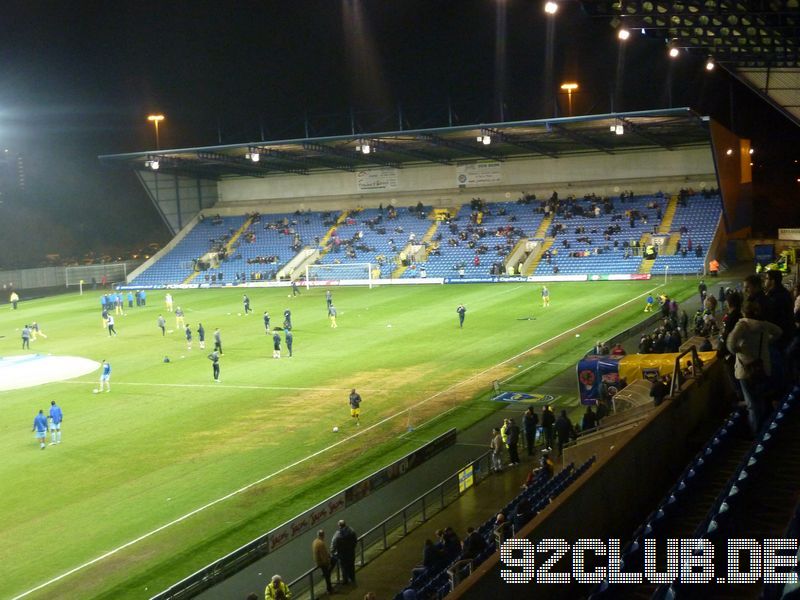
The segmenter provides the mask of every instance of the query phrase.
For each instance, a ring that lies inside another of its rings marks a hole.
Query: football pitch
[[[110,337],[100,321],[100,290],[22,302],[18,310],[0,306],[0,358],[31,354],[81,357],[112,364],[111,393],[97,393],[99,371],[58,382],[0,392],[0,486],[0,598],[146,598],[453,427],[463,428],[497,410],[501,404],[489,401],[492,380],[507,381],[517,390],[532,390],[574,363],[598,340],[610,336],[641,320],[645,297],[652,290],[681,299],[695,292],[695,279],[675,280],[664,286],[664,281],[551,283],[551,307],[542,309],[539,284],[331,287],[339,328],[329,326],[324,289],[303,290],[298,297],[288,297],[286,288],[247,289],[254,312],[243,316],[242,289],[172,290],[175,306],[183,307],[194,337],[191,351],[172,314],[165,311],[163,291],[148,292],[147,306],[128,308],[116,320],[117,337]],[[40,450],[30,430],[35,414],[53,400],[64,410],[63,443]],[[292,311],[293,357],[272,358],[272,336],[265,333],[263,311],[269,311],[273,327],[282,325],[285,308]],[[221,383],[214,383],[209,355],[217,326],[222,335]],[[20,329],[35,320],[48,337],[32,342],[30,351],[21,350]],[[348,395],[353,387],[363,396],[360,427],[349,416]],[[196,330],[201,321],[206,331],[206,349],[200,350]],[[464,328],[458,328],[457,304],[467,306]],[[163,337],[156,321],[161,313],[168,323]]]

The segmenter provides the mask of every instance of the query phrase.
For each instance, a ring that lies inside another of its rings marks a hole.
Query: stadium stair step
[[[536,238],[545,238],[553,221],[553,217],[552,214],[543,218],[536,232],[533,237]]]
[[[335,223],[328,230],[325,234],[320,240],[320,257],[327,253],[326,247],[328,242],[336,229],[340,226],[345,223],[346,219],[351,215],[351,210],[344,210],[337,219]]]
[[[547,238],[528,259],[523,267],[523,275],[526,276],[532,275],[535,271],[543,255],[554,243],[554,238]]]
[[[248,217],[242,225],[231,237],[225,246],[226,255],[230,255],[235,244],[244,232],[248,230],[253,221],[253,217]],[[199,271],[195,271],[187,277],[182,283],[187,284],[191,283],[200,273]]]
[[[670,232],[672,224],[677,208],[677,203],[678,199],[677,195],[672,195],[663,214],[661,222],[657,232],[661,234],[666,234]]]

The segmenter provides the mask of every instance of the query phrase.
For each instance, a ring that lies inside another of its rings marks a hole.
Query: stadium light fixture
[[[624,133],[624,126],[621,124],[617,124],[615,128],[615,134],[618,135],[623,135]]]
[[[149,168],[152,170],[158,170],[160,166],[160,164],[158,160],[149,160],[145,162],[145,167]]]
[[[477,135],[476,140],[477,142],[484,145],[489,145],[492,143],[492,139],[490,135],[488,134]]]
[[[624,28],[620,28],[617,35],[619,40],[624,41],[628,40],[630,36],[630,32],[628,29]]]
[[[749,154],[752,155],[754,154],[754,149],[752,148],[749,149]]]
[[[159,126],[160,122],[164,120],[165,118],[163,114],[159,114],[155,115],[148,115],[147,120],[153,123],[155,128],[156,144],[156,150],[160,150],[159,135]]]
[[[253,152],[245,154],[245,158],[255,163],[259,162],[260,160],[260,154],[256,152]]]
[[[714,70],[715,66],[715,62],[713,58],[709,56],[705,65],[705,69],[710,72]]]
[[[566,91],[568,95],[568,116],[572,116],[572,93],[579,88],[578,83],[574,82],[563,83],[560,87],[560,89]]]
[[[544,10],[546,13],[550,15],[554,15],[558,10],[558,5],[556,2],[552,1],[547,1],[544,6]]]
[[[726,151],[726,155],[728,156],[732,156],[733,152],[733,149],[729,148]]]

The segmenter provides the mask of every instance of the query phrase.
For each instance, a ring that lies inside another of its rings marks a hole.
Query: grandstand
[[[262,214],[256,222],[248,216],[222,217],[217,224],[208,216],[188,231],[176,246],[130,280],[131,285],[224,284],[276,280],[285,267],[303,251],[317,251],[315,264],[345,266],[349,263],[368,263],[376,265],[379,279],[428,277],[447,278],[489,279],[505,273],[507,259],[517,245],[535,238],[545,219],[545,201],[523,202],[484,202],[480,211],[465,203],[451,220],[432,220],[433,211],[429,206],[418,212],[404,208],[394,209],[390,218],[383,209],[373,208],[342,213],[320,212]],[[667,202],[662,195],[602,199],[598,198],[568,199],[559,205],[544,238],[536,241],[543,246],[532,274],[544,280],[551,276],[639,274],[645,262],[642,251],[661,227]],[[705,258],[720,225],[721,206],[717,194],[704,197],[697,193],[678,205],[667,239],[648,271],[654,274],[702,273]],[[339,269],[335,279],[362,279],[364,271]],[[193,266],[224,249],[226,255],[201,269]],[[519,276],[529,252],[522,252],[513,267]],[[302,275],[302,269],[297,269],[295,278]],[[604,210],[594,214],[602,203]],[[689,239],[694,247],[688,252]],[[480,212],[480,224],[474,221]]]

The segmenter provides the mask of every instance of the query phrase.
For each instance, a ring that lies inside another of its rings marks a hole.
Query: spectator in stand
[[[535,515],[533,508],[529,499],[524,497],[517,505],[513,515],[512,522],[514,532],[519,532],[530,520]]]
[[[270,583],[265,587],[265,600],[290,600],[291,596],[291,593],[287,585],[283,582],[281,576],[276,574],[272,578]]]
[[[665,397],[669,394],[668,379],[666,376],[662,378],[660,375],[657,375],[655,380],[652,383],[650,391],[650,396],[653,398],[655,406],[659,406],[663,401]]]
[[[348,526],[344,520],[338,521],[338,530],[334,535],[331,542],[331,553],[335,560],[337,560],[341,566],[342,578],[343,583],[356,583],[355,572],[355,558],[358,539],[357,534]]]
[[[541,420],[543,433],[545,440],[545,446],[548,448],[552,448],[554,444],[554,427],[556,419],[552,409],[548,404],[543,409]]]
[[[312,553],[315,564],[321,571],[326,584],[326,588],[329,595],[334,593],[334,589],[331,582],[331,572],[334,565],[331,560],[331,556],[325,543],[325,534],[324,530],[320,529],[316,537],[312,543]]]
[[[743,284],[743,293],[745,302],[751,302],[756,304],[758,308],[758,318],[763,318],[763,315],[767,314],[767,301],[763,290],[761,278],[757,275],[750,275],[745,278]]]
[[[437,548],[433,541],[429,537],[424,543],[422,563],[412,569],[412,579],[415,579],[435,570],[441,563],[443,554],[441,550]]]
[[[581,428],[582,431],[588,431],[593,429],[597,427],[597,418],[595,413],[591,405],[587,406],[587,407],[582,419]]]
[[[782,273],[777,270],[771,270],[767,272],[765,291],[766,301],[766,311],[763,315],[763,318],[781,328],[782,332],[780,343],[781,351],[786,348],[794,333],[794,302],[789,291],[785,287],[782,282]]]
[[[574,430],[573,425],[567,415],[566,410],[562,409],[560,415],[556,420],[554,425],[556,433],[558,446],[558,453],[560,457],[563,452],[563,448],[574,436]]]
[[[515,466],[520,463],[520,459],[518,451],[518,446],[520,435],[520,427],[515,423],[513,418],[509,418],[507,428],[507,444],[509,452],[509,459],[510,461],[509,466]]]
[[[484,537],[471,526],[467,528],[467,534],[462,543],[462,549],[461,556],[465,559],[473,560],[479,556],[482,551],[486,548],[487,543]]]
[[[497,473],[502,471],[503,467],[503,449],[504,445],[502,439],[500,428],[493,428],[490,443],[490,448],[492,452],[491,456],[492,466],[491,471]]]
[[[743,315],[727,338],[727,348],[735,357],[735,378],[739,380],[748,410],[749,421],[752,433],[755,435],[760,429],[768,410],[769,398],[775,390],[773,383],[770,379],[771,367],[769,344],[780,339],[782,331],[777,325],[759,319],[759,307],[754,301],[745,301],[742,311]]]
[[[534,451],[536,436],[536,432],[539,421],[539,419],[534,410],[534,406],[529,406],[525,412],[522,419],[522,427],[524,435],[525,444],[527,448],[528,456],[532,456]]]
[[[495,523],[494,532],[496,543],[498,547],[509,538],[513,537],[513,526],[511,522],[506,519],[505,514],[501,512],[497,514]]]

